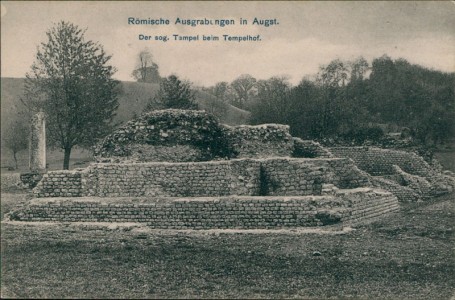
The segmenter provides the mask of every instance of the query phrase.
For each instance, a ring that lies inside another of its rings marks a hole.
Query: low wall
[[[264,195],[320,195],[323,184],[332,184],[339,188],[345,189],[369,186],[370,184],[367,174],[361,171],[353,164],[351,160],[345,158],[323,159],[299,159],[295,158],[291,159],[275,158],[261,161],[262,174],[263,180],[266,184],[262,187]]]
[[[434,171],[428,163],[421,157],[416,154],[397,150],[383,149],[372,147],[334,147],[328,149],[335,157],[347,157],[352,159],[359,168],[374,176],[390,175],[395,173],[392,165],[397,165],[403,170],[408,173],[425,177],[432,175]]]
[[[340,191],[337,195],[277,197],[279,196],[257,197],[246,196],[242,197],[192,198],[155,198],[151,197],[139,198],[62,198],[34,199],[28,206],[12,212],[8,215],[9,220],[26,221],[98,222],[141,222],[153,228],[193,229],[232,228],[245,229],[268,228],[289,228],[343,224],[352,225],[385,215],[399,209],[397,199],[391,193],[369,189],[359,189],[351,192]]]
[[[413,202],[417,201],[421,199],[421,197],[416,191],[409,187],[403,186],[392,180],[383,177],[377,176],[372,176],[371,181],[374,186],[388,191],[392,193],[397,197],[400,202]]]
[[[238,158],[255,158],[278,157],[288,157],[292,156],[294,145],[293,139],[289,132],[289,125],[273,124],[261,124],[263,125],[251,126],[247,125],[233,126],[225,126],[228,140],[230,144],[236,153]]]
[[[78,197],[85,196],[118,197],[161,196],[174,197],[217,196],[234,195],[254,195],[258,193],[259,167],[259,162],[250,160],[234,160],[228,161],[189,163],[102,163],[93,164],[84,170],[48,172],[34,190],[35,197]]]
[[[294,144],[294,148],[292,156],[294,157],[313,158],[329,158],[334,157],[332,153],[327,149],[317,142],[310,140],[303,140],[299,138],[293,137]]]
[[[41,180],[33,190],[36,197],[81,197],[84,193],[82,187],[82,174],[81,170],[62,170],[58,171],[50,171],[43,175],[43,177]]]
[[[403,186],[409,187],[423,198],[431,196],[432,192],[432,185],[423,177],[417,175],[413,175],[405,172],[398,166],[394,165],[393,168],[396,175],[392,177],[397,178],[397,182]]]
[[[90,172],[96,172],[96,182],[87,182],[96,185],[95,193],[86,193],[93,196],[110,197],[119,197],[126,196],[133,197],[142,196],[193,197],[239,195],[257,195],[259,162],[248,160],[234,160],[229,161],[190,163],[155,163],[133,164],[98,164],[93,166]]]
[[[167,110],[158,110],[145,113],[129,121],[104,138],[94,149],[95,159],[99,162],[111,162],[134,161],[138,162],[159,161],[171,161],[175,162],[190,161],[204,161],[216,158],[232,157],[233,153],[226,143],[226,137],[223,127],[214,116],[209,114],[204,111],[169,109]]]
[[[216,159],[237,158],[257,158],[279,156],[291,156],[293,152],[293,140],[289,132],[289,126],[277,124],[266,124],[255,126],[242,125],[238,126],[231,126],[220,124],[214,116],[204,111],[169,109],[148,112],[126,123],[107,136],[103,140],[94,150],[94,155],[97,162],[173,162],[208,161]]]
[[[239,159],[224,161],[177,163],[101,163],[93,164],[84,170],[47,172],[34,190],[35,197],[74,197],[89,196],[112,197],[137,197],[144,196],[189,197],[240,195],[256,196],[261,195],[320,195],[322,184],[333,184],[340,188],[355,188],[369,185],[368,176],[353,165],[351,160],[345,158],[315,159],[281,158],[272,158],[263,160]]]
[[[359,223],[365,223],[377,220],[379,218],[390,213],[398,211],[400,209],[397,197],[388,191],[366,188],[358,188],[360,189],[346,190],[341,190],[337,192],[338,197],[342,198],[349,208],[345,215],[343,215],[343,220],[345,225],[355,225]]]
[[[340,157],[350,157],[359,168],[374,176],[384,176],[396,182],[395,184],[381,180],[375,180],[377,186],[383,187],[392,192],[396,193],[400,200],[405,201],[414,201],[417,199],[427,199],[428,197],[442,195],[452,192],[455,188],[455,178],[449,176],[445,176],[439,169],[435,169],[417,154],[403,151],[377,148],[371,147],[335,147],[329,149],[333,154]]]

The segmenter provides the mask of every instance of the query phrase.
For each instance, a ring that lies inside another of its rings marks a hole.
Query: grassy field
[[[444,168],[453,172],[455,172],[455,150],[449,150],[445,151],[439,151],[435,153],[435,156],[438,161],[442,164]]]
[[[87,166],[94,161],[90,150],[87,150],[78,148],[74,148],[71,154],[70,165],[70,169],[78,168],[82,168]],[[48,170],[59,170],[63,169],[63,152],[59,150],[48,150],[46,159],[48,166]],[[1,173],[8,173],[8,167],[14,167],[14,161],[11,153],[6,149],[1,152]],[[25,150],[18,153],[18,169],[11,172],[29,172],[29,165],[28,150]]]
[[[404,205],[402,211],[380,221],[343,234],[278,233],[238,233],[189,231],[183,232],[146,230],[139,228],[113,229],[98,227],[84,228],[68,224],[52,225],[15,225],[3,223],[1,231],[2,271],[2,297],[37,298],[268,298],[343,299],[347,298],[378,299],[450,299],[455,291],[454,225],[455,204],[453,195],[430,202]],[[27,201],[28,196],[24,194],[3,194],[2,199],[2,214]]]

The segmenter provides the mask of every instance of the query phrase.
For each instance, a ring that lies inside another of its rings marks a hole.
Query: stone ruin
[[[377,149],[366,150],[328,149],[315,142],[292,137],[287,125],[267,124],[256,126],[230,126],[219,124],[213,116],[202,111],[163,110],[148,113],[130,121],[105,138],[94,150],[96,162],[84,169],[47,172],[33,191],[35,198],[27,206],[8,214],[11,220],[29,221],[98,222],[139,222],[155,228],[192,229],[232,228],[244,229],[263,228],[291,228],[328,225],[349,226],[376,219],[399,209],[399,200],[406,201],[415,196],[421,198],[428,193],[450,191],[455,185],[448,177],[412,157],[413,166],[409,165],[405,153],[390,155]],[[438,184],[428,178],[445,178],[444,184]],[[377,162],[381,167],[371,166]]]
[[[398,197],[399,201],[406,202],[423,201],[429,198],[453,192],[455,187],[455,177],[453,173],[449,171],[444,171],[441,165],[434,159],[432,166],[428,163],[420,156],[414,153],[399,150],[383,149],[372,147],[336,147],[328,149],[335,156],[350,158],[360,169],[368,173],[371,182],[373,186],[382,188],[391,192]]]
[[[31,122],[31,126],[29,146],[29,167],[31,172],[43,172],[46,168],[46,145],[45,122],[45,117],[43,112],[39,112],[33,116]]]
[[[46,171],[46,139],[45,116],[44,112],[37,112],[31,119],[29,141],[29,172],[19,174],[19,180],[16,181],[16,187],[34,188],[38,182],[42,179],[43,175]]]

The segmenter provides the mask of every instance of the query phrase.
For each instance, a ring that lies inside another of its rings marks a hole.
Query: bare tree
[[[153,60],[153,55],[149,49],[143,49],[138,55],[137,61],[137,65],[136,69],[132,73],[132,77],[136,79],[138,82],[159,83],[161,79],[159,72],[159,68],[157,64]]]

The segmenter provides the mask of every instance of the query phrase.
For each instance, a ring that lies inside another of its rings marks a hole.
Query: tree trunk
[[[72,148],[70,147],[68,147],[64,149],[64,156],[63,169],[65,170],[69,170],[69,165],[71,152]]]
[[[17,171],[18,167],[18,164],[16,154],[17,153],[13,151],[13,156],[15,163],[15,168]]]

